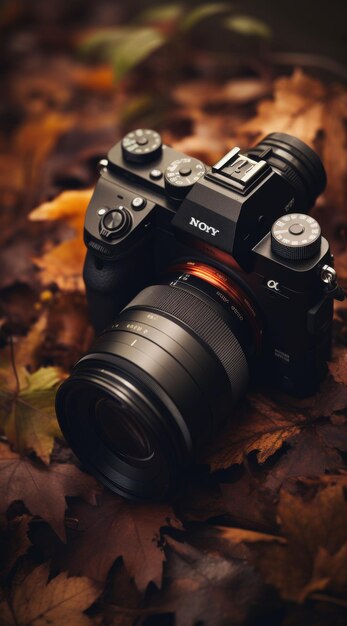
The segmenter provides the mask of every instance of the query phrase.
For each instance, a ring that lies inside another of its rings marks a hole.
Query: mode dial
[[[205,165],[200,161],[190,157],[185,157],[174,161],[166,168],[164,181],[166,190],[170,197],[178,200],[184,198],[188,190],[193,187],[194,183],[198,181],[201,176],[205,173]]]
[[[311,258],[319,252],[321,243],[321,230],[317,221],[313,218],[305,214],[299,214],[293,213],[281,217],[273,224],[271,232],[271,247],[272,251],[283,258],[295,261],[303,260]]]
[[[156,131],[149,129],[138,129],[128,133],[123,139],[121,144],[122,146],[122,153],[125,160],[129,162],[140,163],[146,163],[160,157],[162,150],[162,143],[161,136]]]

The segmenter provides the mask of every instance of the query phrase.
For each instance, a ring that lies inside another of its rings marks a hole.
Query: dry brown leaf
[[[23,365],[34,371],[44,364],[52,362],[68,371],[73,367],[82,354],[87,351],[94,336],[94,332],[91,326],[84,295],[79,293],[65,293],[58,291],[54,294],[48,290],[41,292],[41,301],[39,305],[43,307],[40,316],[30,329],[26,337],[17,339],[15,346],[15,361],[17,365]]]
[[[44,117],[40,117],[36,120],[31,120],[20,126],[13,139],[13,152],[20,160],[23,173],[23,182],[29,195],[37,183],[41,174],[41,166],[48,154],[52,151],[60,136],[72,128],[76,119],[74,115],[70,114],[54,112],[48,112]]]
[[[200,623],[206,626],[240,626],[248,621],[253,606],[259,599],[261,584],[252,567],[245,559],[237,558],[232,558],[213,549],[200,549],[187,543],[181,543],[168,537],[167,542],[169,547],[168,562],[165,572],[165,582],[162,593],[155,598],[152,607],[155,612],[175,613],[175,626],[193,626]]]
[[[44,285],[56,283],[62,291],[84,291],[84,285],[82,277],[82,273],[85,251],[83,240],[83,228],[85,213],[92,194],[92,190],[83,190],[81,191],[68,191],[61,194],[54,200],[43,204],[30,213],[29,219],[36,221],[55,220],[62,220],[74,230],[74,236],[70,239],[59,244],[46,253],[40,258],[34,259],[41,271],[41,280]]]
[[[133,578],[139,590],[144,592],[152,580],[159,589],[161,584],[165,554],[159,543],[161,527],[171,524],[177,528],[181,527],[170,505],[153,503],[145,504],[130,502],[110,492],[104,492],[100,506],[92,507],[80,502],[74,502],[69,509],[69,516],[78,521],[77,531],[69,534],[67,544],[58,553],[56,563],[60,568],[68,569],[71,574],[88,576],[98,581],[103,582],[116,558],[122,556],[128,574]]]
[[[0,513],[4,514],[9,506],[15,501],[22,500],[32,515],[38,515],[48,522],[63,542],[65,538],[64,516],[67,506],[65,498],[69,496],[82,498],[91,504],[96,505],[96,497],[100,490],[94,478],[82,472],[75,465],[64,463],[54,463],[47,467],[40,463],[35,463],[27,458],[21,458],[4,443],[0,441]]]
[[[232,543],[244,542],[251,548],[255,561],[265,580],[276,588],[284,599],[297,602],[301,602],[314,592],[332,589],[337,593],[347,591],[347,527],[346,523],[347,505],[343,485],[336,484],[320,485],[319,483],[314,495],[305,499],[301,496],[293,495],[286,491],[282,491],[278,510],[278,516],[281,529],[281,537],[234,528],[221,530],[222,536]]]
[[[92,626],[92,621],[84,612],[96,600],[100,593],[100,588],[93,582],[87,578],[81,578],[69,577],[65,571],[49,581],[49,567],[46,563],[37,567],[21,581],[14,581],[9,597],[0,604],[0,619],[2,626],[44,626],[48,624],[70,626]]]
[[[191,110],[195,108],[200,109],[209,105],[224,104],[229,103],[238,104],[245,104],[263,97],[269,93],[269,85],[265,81],[258,78],[237,78],[229,81],[223,84],[206,80],[197,80],[181,83],[172,90],[172,96],[175,101]]]
[[[206,459],[213,471],[226,468],[233,464],[242,463],[247,454],[253,451],[257,451],[258,462],[262,463],[279,449],[285,441],[299,433],[302,426],[307,420],[304,414],[287,409],[263,396],[254,394],[249,396],[247,400],[240,406],[235,415],[219,435],[211,446]]]
[[[241,130],[246,133],[266,135],[272,132],[284,132],[295,135],[312,146],[318,131],[322,126],[324,102],[326,96],[326,88],[318,81],[306,75],[300,69],[296,69],[291,77],[282,77],[275,80],[273,100],[264,100],[259,104],[257,116],[245,124]]]

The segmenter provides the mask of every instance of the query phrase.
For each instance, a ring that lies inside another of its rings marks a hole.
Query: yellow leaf
[[[61,435],[55,413],[54,400],[57,387],[64,376],[61,370],[55,367],[41,368],[31,375],[22,365],[15,370],[9,366],[4,368],[4,358],[1,354],[2,367],[0,371],[0,427],[3,433],[19,452],[32,451],[45,463],[49,463],[49,458],[52,451],[55,437]]]
[[[72,238],[55,246],[40,258],[36,258],[35,262],[41,270],[41,281],[45,285],[55,282],[62,291],[84,291],[84,286],[82,276],[85,248],[83,242],[83,229],[85,213],[92,194],[92,190],[83,190],[81,191],[68,191],[61,194],[54,200],[43,204],[30,213],[29,219],[34,221],[55,220],[63,221],[73,229],[74,233]]]
[[[7,598],[0,603],[0,622],[9,626],[21,624],[23,625],[40,626],[44,624],[63,624],[67,626],[91,626],[93,622],[84,612],[97,598],[100,593],[99,586],[86,577],[69,577],[67,572],[63,572],[54,578],[50,580],[48,564],[44,564],[37,567],[28,575],[22,579],[20,584],[14,582],[11,592]]]

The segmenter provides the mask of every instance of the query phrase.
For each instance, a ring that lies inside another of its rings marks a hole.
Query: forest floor
[[[335,303],[333,355],[328,375],[317,394],[302,401],[255,385],[173,499],[165,504],[134,504],[108,492],[85,472],[64,442],[55,419],[54,402],[56,387],[93,341],[82,279],[84,248],[82,239],[83,217],[97,177],[97,162],[127,130],[141,126],[159,129],[165,142],[211,165],[236,144],[245,149],[270,132],[283,131],[297,136],[317,150],[327,169],[328,186],[312,210],[331,246],[340,283],[347,290],[347,87],[341,82],[296,66],[283,73],[270,65],[227,66],[188,43],[180,69],[173,71],[170,53],[155,53],[120,77],[109,62],[82,57],[79,51],[88,29],[81,26],[48,28],[34,20],[24,27],[20,12],[2,14],[3,46],[8,55],[1,109],[4,130],[0,139],[0,356],[0,625],[130,626],[135,625],[226,626],[249,624],[320,626],[347,624],[347,355],[347,304]],[[154,22],[160,33],[168,32],[167,22]]]

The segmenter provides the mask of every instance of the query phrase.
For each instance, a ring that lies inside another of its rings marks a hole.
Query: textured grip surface
[[[231,383],[235,400],[245,392],[248,382],[248,364],[244,353],[237,339],[231,329],[218,314],[215,310],[195,295],[178,287],[163,285],[155,285],[145,289],[136,296],[125,309],[145,309],[156,310],[172,318],[186,326],[198,336],[212,350],[223,366]]]

